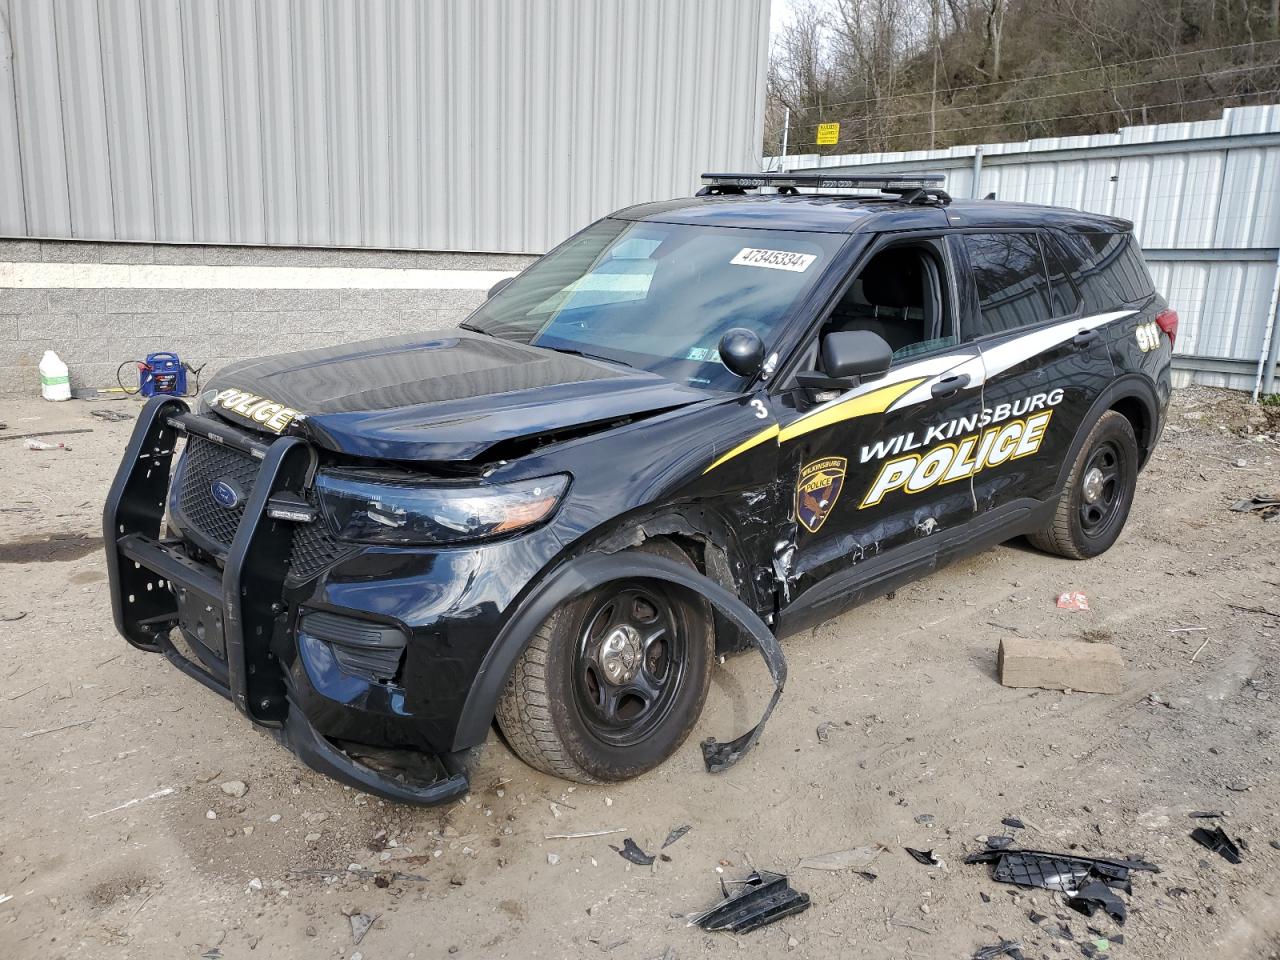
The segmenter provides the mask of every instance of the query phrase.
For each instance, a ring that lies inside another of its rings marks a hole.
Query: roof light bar
[[[836,175],[785,173],[702,173],[701,182],[707,186],[732,187],[747,189],[763,187],[802,187],[828,189],[864,189],[894,192],[936,187],[944,182],[945,176],[941,173],[870,175],[848,174]]]

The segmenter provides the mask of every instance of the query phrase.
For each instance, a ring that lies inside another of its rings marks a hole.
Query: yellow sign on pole
[[[839,139],[840,124],[838,122],[820,123],[817,128],[817,137],[816,141],[818,145],[833,145],[837,143]]]

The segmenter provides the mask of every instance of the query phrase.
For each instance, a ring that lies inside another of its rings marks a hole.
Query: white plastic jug
[[[71,398],[68,367],[53,350],[47,350],[44,354],[39,366],[42,395],[44,399],[51,401],[65,401]]]

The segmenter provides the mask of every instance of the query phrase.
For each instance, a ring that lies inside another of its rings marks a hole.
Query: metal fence
[[[1280,105],[1226,109],[1219,120],[1127,127],[1114,134],[1041,139],[1016,143],[958,146],[944,150],[833,156],[803,155],[764,159],[766,168],[792,170],[820,168],[834,172],[939,171],[947,175],[946,188],[953,196],[979,198],[993,193],[1001,200],[1051,204],[1122,217],[1133,221],[1157,287],[1180,313],[1180,325],[1174,361],[1177,380],[1270,393],[1276,390],[1277,355],[1280,345]]]
[[[0,0],[0,237],[397,248],[538,254],[597,217],[629,203],[690,193],[701,170],[753,164],[761,144],[769,0],[156,0]]]

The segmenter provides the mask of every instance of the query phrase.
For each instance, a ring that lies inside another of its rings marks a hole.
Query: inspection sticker
[[[817,259],[817,255],[757,248],[743,248],[730,262],[735,265],[743,265],[785,270],[793,272],[804,272]]]

